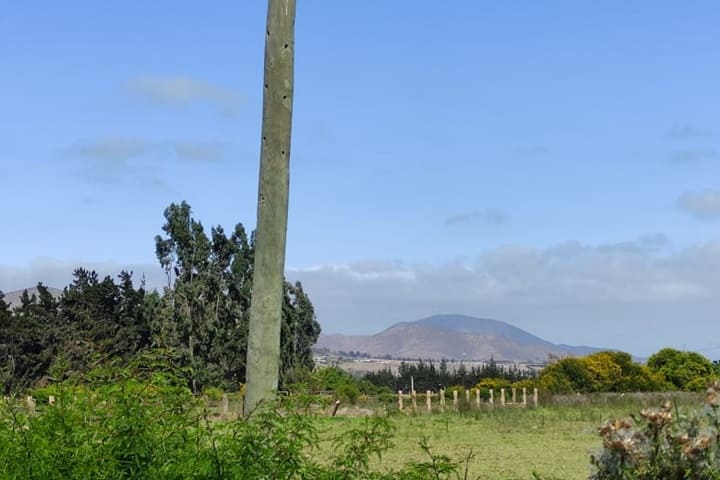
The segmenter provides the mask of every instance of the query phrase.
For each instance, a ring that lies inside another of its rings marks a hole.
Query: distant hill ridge
[[[474,317],[458,314],[442,314],[410,322],[400,322],[375,335],[321,335],[317,347],[335,351],[357,351],[376,356],[390,355],[397,358],[453,359],[462,360],[488,360],[492,358],[499,361],[516,361],[543,362],[552,356],[575,356],[584,355],[604,349],[582,346],[558,345],[531,334],[526,331],[505,322],[492,319]]]
[[[534,344],[533,343],[553,345],[542,339],[508,323],[492,319],[484,318],[478,318],[460,314],[444,314],[442,315],[436,315],[418,320],[413,322],[400,322],[390,327],[391,328],[400,325],[424,325],[439,329],[450,330],[463,333],[480,334],[486,334],[503,336],[519,342]]]
[[[38,291],[36,287],[33,287],[25,289],[17,290],[6,292],[4,292],[4,301],[8,304],[13,308],[20,305],[20,299],[24,291],[27,290],[28,296],[34,295],[38,296]],[[47,287],[49,292],[56,298],[60,296],[63,292],[63,290],[51,287]]]

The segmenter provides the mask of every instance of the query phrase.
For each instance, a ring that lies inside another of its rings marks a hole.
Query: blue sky
[[[713,340],[720,303],[720,91],[718,7],[715,2],[608,1],[538,2],[345,0],[341,2],[299,0],[296,28],[296,73],[287,277],[304,281],[326,332],[369,333],[399,322],[446,311],[502,319],[552,341],[617,347],[643,355],[670,344],[720,358],[720,341]],[[187,200],[204,225],[254,225],[260,128],[265,2],[160,2],[15,2],[0,13],[0,197],[3,207],[0,289],[8,291],[42,282],[62,288],[77,264],[111,274],[128,267],[160,285],[152,241],[163,223],[162,210],[173,201]]]

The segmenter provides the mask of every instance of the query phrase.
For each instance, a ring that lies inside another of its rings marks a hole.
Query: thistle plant
[[[596,472],[590,477],[594,480],[640,480],[663,479],[669,480],[690,479],[720,479],[720,383],[714,382],[708,387],[704,407],[701,412],[687,415],[681,414],[673,404],[666,402],[656,409],[646,409],[628,419],[618,419],[609,421],[599,429],[599,434],[603,439],[603,449],[599,455],[590,457]]]

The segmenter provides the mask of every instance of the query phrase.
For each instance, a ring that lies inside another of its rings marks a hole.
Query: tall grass
[[[642,479],[658,477],[635,475],[629,449],[623,458],[617,445],[631,445],[658,446],[660,451],[677,453],[676,457],[654,457],[662,460],[692,454],[704,464],[696,463],[691,467],[706,476],[661,478],[716,478],[707,473],[719,457],[717,395],[702,418],[694,415],[696,398],[613,396],[561,398],[538,408],[461,408],[459,412],[427,415],[396,412],[362,418],[319,417],[315,398],[285,398],[260,408],[248,419],[219,420],[202,400],[192,396],[181,380],[171,374],[152,372],[140,378],[125,372],[83,384],[63,383],[33,392],[37,399],[37,410],[33,415],[18,398],[0,402],[0,479],[265,479],[316,480],[525,479],[574,479],[594,476],[598,479]],[[671,398],[673,422],[663,423],[663,433],[652,436],[648,421],[658,418],[645,405]],[[645,414],[635,419],[632,428],[612,419],[625,418],[645,408]],[[597,433],[600,425],[605,425],[603,439]],[[51,394],[56,398],[54,406],[47,403]],[[595,467],[590,466],[591,453],[595,459]]]
[[[320,440],[316,418],[308,414],[307,405],[300,399],[284,400],[261,406],[250,418],[221,422],[214,420],[205,405],[190,394],[189,390],[170,377],[158,374],[146,382],[124,377],[93,387],[65,384],[53,387],[54,405],[46,404],[47,391],[36,392],[42,401],[36,412],[27,409],[17,400],[4,401],[0,407],[0,479],[269,479],[316,480],[403,479],[408,480],[466,478],[467,470],[447,456],[434,454],[427,444],[422,444],[426,458],[397,465],[392,469],[376,469],[372,459],[381,458],[394,444],[394,426],[385,416],[368,417],[333,438],[333,452],[328,461],[318,461],[316,454]]]

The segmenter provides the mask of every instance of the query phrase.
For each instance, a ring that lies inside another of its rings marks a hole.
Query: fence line
[[[485,406],[491,408],[495,407],[495,389],[488,389],[488,399],[484,401],[479,388],[465,389],[464,400],[461,405],[460,389],[452,389],[452,411],[459,411],[461,407],[470,409],[474,408],[479,409]],[[447,407],[445,389],[441,389],[436,393],[431,390],[426,390],[424,411],[428,413],[435,411],[445,412]],[[518,402],[516,388],[511,388],[508,395],[505,388],[500,388],[500,407],[528,407],[527,389],[523,387],[521,391],[521,398]],[[405,394],[402,389],[397,391],[397,402],[398,410],[404,411],[408,405],[405,401],[410,400],[410,407],[413,413],[420,413],[416,390]],[[219,417],[228,418],[235,414],[235,408],[231,408],[228,393],[223,393],[221,399],[215,403],[210,401],[207,397],[203,397],[208,404],[214,403],[219,412]],[[29,395],[24,398],[24,407],[29,415],[35,415],[37,411],[37,401],[33,396]],[[533,387],[532,406],[538,407],[538,389]],[[57,404],[55,395],[49,395],[47,399],[48,407]],[[336,414],[340,401],[335,403],[332,415]],[[474,391],[474,403],[472,399],[472,391]],[[8,396],[5,401],[10,401]]]
[[[499,405],[502,407],[528,407],[528,401],[527,388],[523,387],[521,391],[521,396],[519,400],[516,389],[514,386],[507,394],[505,388],[500,388],[500,401]],[[495,393],[494,389],[489,389],[489,396],[487,402],[482,400],[480,389],[474,388],[465,390],[464,401],[464,405],[468,408],[481,408],[484,404],[491,408],[495,406]],[[430,390],[425,391],[425,411],[429,413],[433,412],[433,407],[437,407],[440,412],[444,412],[446,407],[446,392],[443,388],[436,393]],[[405,400],[410,398],[411,404],[411,409],[413,413],[419,412],[417,401],[417,392],[413,391],[405,394],[402,389],[397,391],[397,403],[399,411],[403,411],[405,407]],[[460,410],[460,398],[459,391],[456,389],[452,391],[452,408],[455,412]],[[538,407],[538,389],[533,387],[532,406]],[[471,394],[474,389],[475,393],[475,400],[474,405],[471,399]]]

